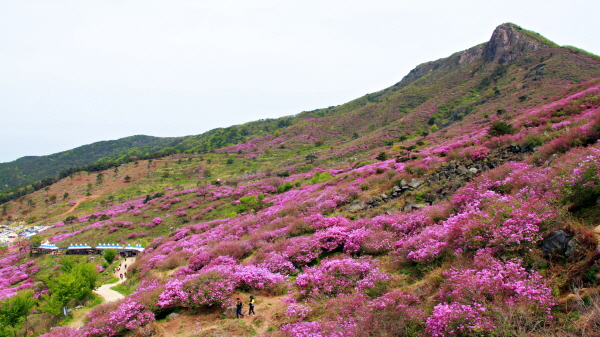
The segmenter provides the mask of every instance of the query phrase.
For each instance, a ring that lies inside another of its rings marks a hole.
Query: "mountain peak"
[[[483,56],[486,61],[498,61],[502,63],[508,63],[514,60],[521,55],[540,49],[554,46],[554,44],[537,33],[525,30],[514,24],[508,22],[497,27],[494,31],[491,38],[483,50]]]

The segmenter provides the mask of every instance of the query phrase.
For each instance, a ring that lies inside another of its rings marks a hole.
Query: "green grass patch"
[[[135,287],[130,285],[125,285],[124,283],[120,283],[122,284],[119,284],[110,288],[111,289],[116,291],[125,296],[132,294],[135,290]]]

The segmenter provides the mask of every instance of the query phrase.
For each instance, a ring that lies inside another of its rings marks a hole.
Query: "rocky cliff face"
[[[518,57],[541,48],[548,48],[549,46],[542,42],[526,35],[522,33],[522,29],[516,25],[510,24],[504,24],[497,27],[494,31],[490,40],[486,45],[482,55],[486,61],[498,61],[502,63],[510,63]]]
[[[407,85],[429,74],[446,70],[452,70],[465,65],[481,60],[488,62],[496,61],[502,63],[509,63],[521,56],[542,48],[547,48],[551,47],[542,41],[534,37],[536,33],[529,32],[511,23],[506,23],[497,27],[494,31],[490,40],[486,43],[484,43],[442,59],[421,64],[412,70],[399,82],[395,85],[402,87]]]

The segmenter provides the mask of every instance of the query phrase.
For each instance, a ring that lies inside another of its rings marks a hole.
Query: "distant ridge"
[[[16,186],[29,183],[46,178],[55,176],[62,170],[75,166],[86,165],[105,157],[114,156],[127,151],[133,148],[144,148],[150,151],[161,149],[174,141],[180,140],[182,138],[163,138],[141,135],[136,135],[115,140],[103,141],[81,146],[70,150],[44,156],[27,156],[8,163],[0,163],[0,191]]]

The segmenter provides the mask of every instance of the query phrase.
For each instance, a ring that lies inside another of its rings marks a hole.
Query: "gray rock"
[[[400,186],[403,187],[407,186],[407,181],[404,179],[402,179],[400,183]]]
[[[366,202],[368,206],[374,207],[378,206],[382,201],[382,199],[378,197],[374,197],[372,198]]]
[[[172,313],[167,316],[167,320],[171,321],[172,320],[178,319],[180,316],[180,314],[176,313]]]
[[[419,187],[420,185],[424,183],[424,181],[417,179],[412,179],[408,185],[409,187],[414,189]]]
[[[382,200],[386,200],[390,198],[388,197],[385,193],[380,196],[380,197]]]
[[[468,171],[472,174],[476,174],[478,173],[478,169],[473,167],[474,168],[470,168]]]
[[[352,202],[351,203],[347,208],[348,211],[352,212],[356,212],[362,210],[363,210],[366,208],[366,204],[357,200],[356,200]]]
[[[463,175],[468,173],[468,171],[466,167],[462,165],[459,165],[456,170],[459,174]]]
[[[228,306],[223,313],[223,315],[230,318],[234,318],[236,315],[236,306],[234,305],[232,306]]]
[[[413,204],[408,202],[407,202],[402,210],[404,212],[408,212],[412,211],[413,207]]]
[[[545,257],[556,256],[563,256],[563,257],[571,255],[574,250],[574,243],[571,236],[566,233],[562,230],[558,230],[551,233],[548,237],[544,239],[541,245],[541,249]]]
[[[400,209],[393,207],[395,208],[391,208],[386,211],[386,214],[390,215],[393,214],[400,212]]]

